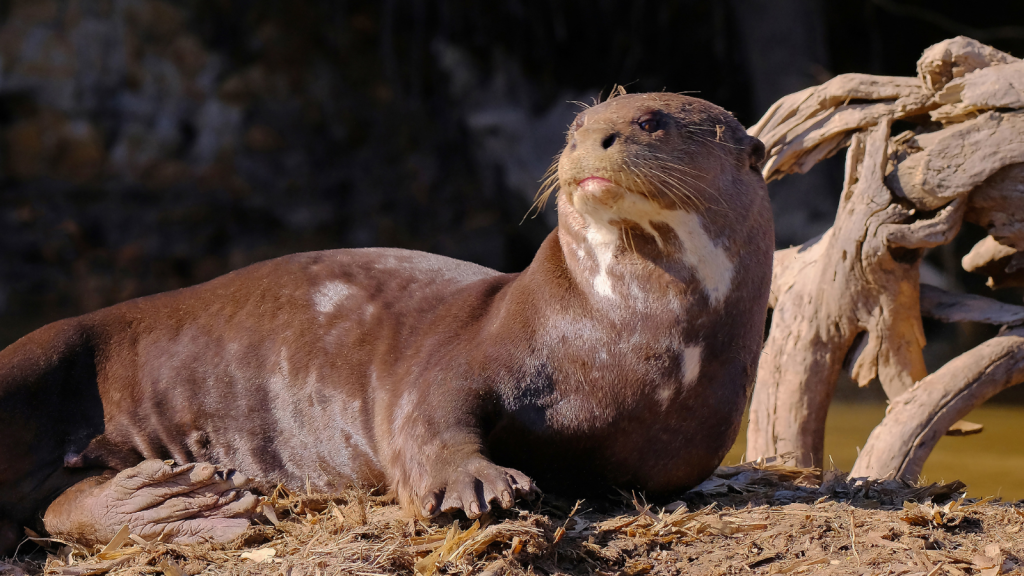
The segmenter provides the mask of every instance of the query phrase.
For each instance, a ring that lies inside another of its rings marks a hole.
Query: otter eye
[[[655,133],[661,129],[661,124],[658,118],[651,115],[645,115],[638,120],[637,123],[642,130],[649,133]]]

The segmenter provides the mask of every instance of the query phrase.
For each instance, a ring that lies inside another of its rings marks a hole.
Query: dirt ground
[[[616,501],[572,503],[549,497],[475,521],[441,518],[429,523],[411,520],[387,500],[356,492],[337,496],[277,494],[265,503],[274,513],[229,546],[177,546],[145,541],[124,532],[102,551],[87,551],[44,539],[28,540],[23,547],[36,549],[30,555],[0,563],[0,575],[45,574],[166,574],[170,576],[205,574],[262,574],[287,576],[345,574],[364,576],[399,574],[443,575],[556,574],[620,575],[735,574],[981,575],[1024,574],[1024,502],[1010,503],[967,497],[962,483],[913,486],[896,481],[850,484],[836,471],[825,472],[823,482],[813,471],[770,464],[721,467],[709,481],[666,506],[647,505],[640,496],[623,494]]]

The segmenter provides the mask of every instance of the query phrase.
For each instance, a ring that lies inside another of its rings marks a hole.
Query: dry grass
[[[807,573],[920,575],[959,574],[1024,574],[1024,507],[1012,504],[965,498],[962,483],[917,486],[891,481],[851,485],[837,472],[826,472],[821,483],[815,471],[768,464],[720,468],[711,479],[666,507],[653,506],[630,494],[614,501],[574,505],[548,497],[533,505],[499,513],[476,522],[446,518],[430,523],[409,520],[394,504],[355,491],[336,496],[277,494],[267,501],[277,519],[252,528],[244,537],[227,546],[176,546],[127,537],[95,555],[60,543],[42,542],[49,548],[11,564],[0,563],[0,573],[95,574],[262,574],[291,576],[325,574],[424,574],[490,575],[499,574],[803,574]]]

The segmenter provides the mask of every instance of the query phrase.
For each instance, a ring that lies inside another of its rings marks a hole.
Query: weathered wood
[[[1002,244],[1014,248],[1019,251],[1024,251],[1024,164],[1013,164],[1000,169],[971,192],[965,220],[985,227],[992,236]]]
[[[1004,389],[1024,381],[1024,328],[1015,328],[987,341],[952,360],[934,373],[923,379],[913,388],[891,402],[886,417],[871,433],[850,474],[850,478],[878,478],[893,477],[916,481],[926,459],[940,438],[952,424],[968,414],[971,410]]]
[[[992,236],[988,236],[976,244],[962,260],[963,267],[966,271],[983,275],[989,276],[986,284],[993,289],[1016,286],[1024,286],[1024,252],[1019,252],[1013,247],[1004,245]]]
[[[935,100],[943,105],[929,113],[932,119],[946,124],[968,120],[980,112],[1000,108],[1024,108],[1024,62],[1017,62],[973,71],[965,76],[951,81],[939,92],[935,95]]]
[[[872,76],[861,74],[844,74],[821,85],[787,96],[774,105],[747,133],[761,138],[770,154],[762,172],[767,180],[777,179],[788,173],[805,173],[814,163],[832,155],[849,141],[844,139],[851,131],[874,126],[884,116],[897,119],[924,113],[938,106],[916,78]],[[850,100],[873,100],[877,102],[849,104]],[[813,154],[816,158],[808,163],[802,157]]]
[[[1014,326],[1024,323],[1024,306],[1013,305],[976,295],[952,293],[923,283],[920,288],[920,298],[922,315],[948,323],[961,322],[976,322],[989,324]]]
[[[953,294],[919,284],[918,264],[923,250],[952,241],[965,218],[986,227],[991,235],[964,258],[965,269],[991,275],[990,286],[1024,280],[1024,93],[1021,89],[1024,62],[970,39],[959,36],[927,49],[918,63],[918,79],[845,75],[779,100],[749,132],[764,140],[770,155],[763,172],[767,179],[806,170],[848,144],[847,173],[834,226],[817,239],[776,253],[770,303],[774,312],[752,399],[747,439],[748,460],[788,453],[797,466],[821,466],[825,417],[840,369],[846,368],[862,387],[877,377],[893,403],[909,404],[920,394],[922,405],[889,413],[867,456],[858,461],[858,472],[878,476],[896,459],[901,463],[893,469],[903,476],[915,474],[936,439],[952,427],[961,433],[976,433],[981,427],[957,421],[978,402],[1018,381],[1012,355],[995,353],[1018,341],[1001,337],[962,356],[927,378],[920,349],[924,346],[921,312],[948,322],[972,321],[1014,326],[1024,323],[1024,309],[978,296]],[[927,111],[948,124],[941,130],[930,132],[928,123],[890,139],[888,129],[895,118],[919,119]],[[925,382],[958,392],[952,401],[937,399]],[[927,428],[928,438],[907,437],[914,426]]]
[[[921,151],[914,153],[898,164],[885,181],[894,192],[908,199],[919,209],[934,210],[967,193],[1005,166],[1024,162],[1024,112],[1001,113],[988,112],[975,119],[951,126],[940,131],[919,136],[915,140]]]
[[[1020,60],[1004,52],[965,36],[959,36],[938,43],[926,49],[917,63],[918,75],[923,85],[933,92],[940,90],[953,79],[962,77],[975,70],[995,65],[1019,62]]]
[[[968,208],[964,216],[965,220],[985,227],[990,235],[978,243],[963,259],[963,267],[967,271],[989,276],[987,283],[992,289],[1010,286],[1024,286],[1024,163],[1008,165],[1000,169],[971,192]]]
[[[903,97],[929,94],[915,78],[878,76],[863,74],[842,74],[818,86],[809,88],[784,97],[764,115],[762,119],[748,130],[750,134],[760,137],[769,151],[776,146],[778,139],[790,132],[793,128],[811,118],[851,100],[896,100]]]
[[[776,252],[771,301],[774,308],[772,327],[761,359],[751,407],[746,458],[792,453],[797,466],[821,466],[824,423],[838,374],[858,335],[866,333],[852,366],[853,377],[863,386],[877,376],[890,396],[897,396],[926,374],[921,350],[925,342],[919,312],[917,259],[900,252],[908,249],[890,238],[917,247],[929,244],[930,229],[917,223],[907,209],[895,203],[882,181],[886,160],[890,121],[886,118],[876,126],[854,136],[847,157],[847,174],[835,225],[822,236],[801,246]],[[942,212],[937,218],[956,218]]]
[[[901,118],[909,113],[917,113],[923,110],[930,100],[930,95],[920,93],[911,97],[903,98],[893,103],[851,104],[841,105],[829,111],[807,120],[794,128],[781,139],[772,157],[765,166],[763,173],[769,180],[781,177],[785,173],[804,173],[818,161],[833,154],[839,149],[835,146],[824,147],[831,152],[827,155],[817,155],[816,160],[809,163],[800,161],[803,156],[812,154],[825,144],[839,142],[849,132],[875,125],[883,117]]]

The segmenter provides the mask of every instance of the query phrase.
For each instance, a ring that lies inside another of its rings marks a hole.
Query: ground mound
[[[787,574],[810,573],[889,575],[1024,574],[1024,502],[1006,503],[990,498],[968,498],[963,483],[912,485],[897,481],[849,482],[837,471],[825,471],[823,482],[816,470],[761,463],[719,468],[711,479],[665,507],[646,504],[641,495],[623,494],[615,501],[570,503],[550,497],[475,521],[442,518],[430,523],[411,520],[386,499],[356,492],[333,496],[292,494],[282,489],[265,502],[268,518],[229,546],[178,546],[145,541],[124,531],[102,550],[89,551],[49,539],[30,538],[22,549],[37,548],[28,555],[0,563],[0,575],[45,574],[87,575],[166,574],[170,576],[205,574],[262,574],[291,576],[329,574],[383,575],[388,574],[456,575],[539,574],[659,575],[692,574]]]

